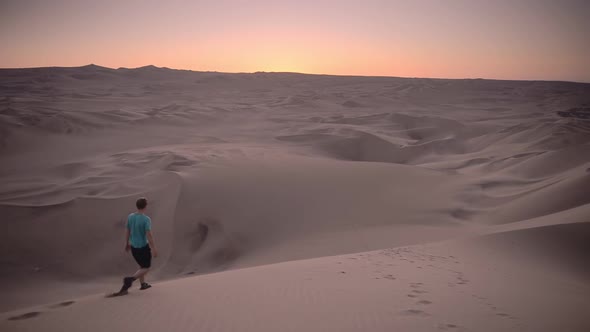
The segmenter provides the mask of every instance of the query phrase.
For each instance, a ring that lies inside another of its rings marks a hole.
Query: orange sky
[[[586,41],[590,26],[590,1],[580,0],[553,1],[549,0],[499,0],[491,1],[469,0],[306,0],[288,1],[272,0],[162,1],[154,0],[100,1],[63,1],[1,0],[0,5],[0,67],[78,66],[92,63],[109,67],[137,67],[150,64],[174,68],[234,72],[273,71],[292,71],[310,73],[457,78],[469,77],[590,81],[590,43]]]

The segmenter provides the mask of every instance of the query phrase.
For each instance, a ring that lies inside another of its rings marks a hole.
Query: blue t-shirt
[[[151,219],[144,214],[138,213],[132,213],[128,216],[127,223],[127,227],[130,232],[130,243],[132,247],[136,248],[140,248],[145,247],[148,243],[147,236],[146,232],[151,230]]]

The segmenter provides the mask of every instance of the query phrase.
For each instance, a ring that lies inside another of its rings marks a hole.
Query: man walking
[[[151,219],[145,213],[147,206],[147,198],[141,197],[136,202],[137,212],[132,213],[128,216],[125,239],[125,252],[131,251],[133,256],[140,268],[134,275],[123,279],[123,285],[118,294],[121,295],[127,294],[127,291],[132,285],[135,280],[139,279],[140,283],[140,290],[148,289],[152,286],[145,281],[145,275],[150,271],[152,255],[157,258],[157,252],[151,230]]]

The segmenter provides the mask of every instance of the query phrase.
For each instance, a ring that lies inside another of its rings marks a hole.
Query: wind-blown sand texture
[[[173,70],[151,66],[135,69],[110,69],[91,65],[75,68],[0,69],[0,213],[3,225],[0,235],[0,331],[103,331],[108,330],[189,331],[590,331],[590,84],[559,82],[472,80],[326,76],[285,73],[230,74]],[[154,260],[154,288],[114,299],[104,299],[104,293],[119,289],[122,277],[135,271],[134,261],[122,250],[125,221],[137,197],[147,195],[160,257]]]

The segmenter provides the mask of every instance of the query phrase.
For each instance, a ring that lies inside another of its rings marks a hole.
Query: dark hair
[[[136,205],[137,209],[141,210],[145,208],[147,205],[147,199],[145,197],[141,197],[136,201]]]

